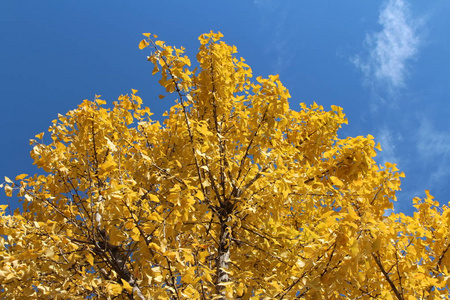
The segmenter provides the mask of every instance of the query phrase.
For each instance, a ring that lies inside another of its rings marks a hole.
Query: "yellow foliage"
[[[440,206],[427,191],[426,199],[414,199],[415,217],[387,212],[392,206],[402,175],[394,164],[378,165],[374,158],[381,149],[372,136],[339,138],[337,132],[347,121],[342,108],[333,105],[330,112],[317,104],[301,104],[298,111],[289,107],[289,90],[282,85],[278,75],[253,78],[252,70],[242,58],[234,57],[238,49],[223,42],[221,33],[210,32],[199,36],[200,46],[193,69],[184,48],[172,47],[146,32],[138,47],[152,49],[148,59],[153,65],[153,74],[161,75],[160,84],[177,99],[162,124],[151,119],[150,110],[134,90],[128,95],[122,95],[110,106],[97,95],[94,101],[85,100],[77,108],[57,117],[49,128],[50,138],[44,142],[42,132],[32,141],[31,157],[45,175],[20,174],[14,181],[6,177],[3,186],[8,197],[17,192],[24,207],[10,216],[0,205],[0,297],[11,299],[235,299],[385,299],[449,298],[448,282],[450,263],[450,208]]]

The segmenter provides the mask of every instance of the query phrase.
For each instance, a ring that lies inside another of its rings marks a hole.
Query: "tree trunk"
[[[229,272],[230,249],[231,237],[231,228],[227,225],[227,221],[229,221],[229,217],[222,219],[221,224],[220,244],[219,245],[217,261],[217,268],[216,273],[217,277],[216,290],[217,294],[220,295],[219,300],[227,300],[226,294],[226,290],[224,284],[230,281]]]
[[[146,299],[137,283],[133,277],[127,266],[127,258],[122,252],[119,246],[112,245],[108,242],[109,238],[104,230],[102,230],[98,227],[97,229],[101,239],[99,242],[93,242],[94,245],[98,245],[96,251],[104,256],[108,256],[107,253],[109,253],[111,268],[115,270],[118,275],[123,279],[128,282],[133,289],[131,294],[127,294],[130,299],[134,299],[134,293],[141,300],[146,300]]]

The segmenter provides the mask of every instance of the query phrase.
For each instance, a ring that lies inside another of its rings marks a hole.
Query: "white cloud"
[[[389,129],[385,128],[384,128],[379,131],[379,132],[376,137],[376,141],[380,143],[382,149],[381,153],[378,154],[379,159],[378,162],[382,164],[385,164],[386,162],[395,163],[395,164],[399,163],[399,160],[395,152],[396,148],[395,143],[396,145],[396,141],[400,139],[399,137],[394,138]]]
[[[418,137],[417,148],[419,152],[423,158],[428,159],[433,158],[437,156],[446,158],[450,156],[450,133],[446,132],[440,132],[433,127],[427,119],[423,119],[418,131]]]
[[[367,53],[352,58],[352,62],[362,71],[365,76],[365,83],[376,89],[382,88],[387,90],[389,94],[394,93],[397,88],[404,87],[406,78],[408,74],[408,61],[416,57],[421,41],[417,33],[419,22],[411,16],[407,3],[402,0],[387,0],[382,7],[379,17],[379,23],[382,27],[381,32],[372,33],[366,35],[365,46]]]
[[[427,119],[423,119],[417,133],[417,148],[422,164],[427,165],[427,169],[432,171],[429,177],[429,184],[435,184],[442,181],[442,180],[450,175],[450,133],[440,131],[433,127]]]

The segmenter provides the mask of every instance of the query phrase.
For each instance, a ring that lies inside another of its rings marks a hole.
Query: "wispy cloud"
[[[399,159],[396,154],[396,142],[402,138],[398,136],[393,136],[390,130],[386,128],[382,128],[378,133],[376,137],[377,142],[379,142],[382,148],[382,152],[378,155],[380,159],[378,161],[385,165],[386,162],[395,163],[399,163]]]
[[[419,152],[423,158],[428,159],[433,158],[437,156],[442,157],[450,157],[450,132],[441,132],[432,126],[429,120],[423,119],[418,131],[418,137],[417,148]]]
[[[272,0],[254,0],[253,2],[257,5],[265,6],[272,5]]]
[[[264,30],[267,37],[267,46],[264,51],[273,58],[272,63],[273,72],[276,74],[282,73],[290,64],[296,55],[292,49],[291,41],[295,41],[296,33],[296,28],[292,28],[289,24],[288,20],[290,19],[292,12],[291,2],[284,3],[274,0],[253,0],[254,4],[259,8],[261,19],[261,29]]]
[[[387,0],[383,5],[379,17],[379,23],[382,27],[382,31],[378,32],[367,34],[364,42],[366,53],[353,57],[352,61],[363,73],[365,77],[365,83],[375,89],[383,89],[389,93],[394,93],[397,89],[405,86],[405,80],[408,75],[408,61],[417,57],[419,48],[421,41],[417,32],[419,24],[418,19],[412,17],[410,11],[406,2],[402,0]]]
[[[423,119],[417,133],[417,150],[424,164],[427,165],[429,170],[432,170],[431,175],[429,178],[429,182],[435,184],[450,176],[450,133],[437,130],[427,119]]]

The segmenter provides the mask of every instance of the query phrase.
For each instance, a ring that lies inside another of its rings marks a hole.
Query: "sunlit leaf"
[[[139,49],[141,50],[149,46],[149,43],[145,40],[141,40],[141,42],[139,44]]]
[[[21,180],[28,176],[28,174],[21,174],[17,176],[16,176],[15,180]]]

